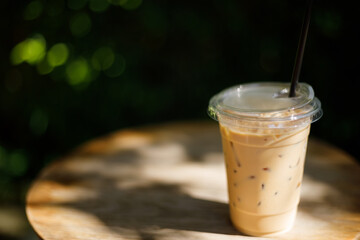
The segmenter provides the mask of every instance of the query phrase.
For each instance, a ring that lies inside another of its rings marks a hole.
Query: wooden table
[[[26,212],[30,223],[41,238],[49,240],[62,239],[140,239],[144,240],[165,239],[263,239],[244,236],[233,228],[228,217],[226,179],[219,132],[217,124],[206,122],[164,124],[132,129],[126,129],[92,141],[80,147],[72,153],[46,167],[34,182],[27,196]],[[351,156],[333,146],[311,138],[309,144],[300,206],[294,228],[289,232],[273,239],[327,239],[360,239],[360,167]]]

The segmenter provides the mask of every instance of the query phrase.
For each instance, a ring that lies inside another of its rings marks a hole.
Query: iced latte
[[[230,217],[234,226],[240,231],[248,235],[261,236],[271,235],[287,231],[292,227],[296,214],[299,201],[308,137],[311,123],[321,117],[322,113],[319,100],[315,97],[311,86],[303,83],[299,84],[296,98],[287,98],[289,84],[279,83],[254,83],[236,86],[225,90],[214,96],[210,101],[209,110],[210,116],[219,121],[226,166],[229,197]]]

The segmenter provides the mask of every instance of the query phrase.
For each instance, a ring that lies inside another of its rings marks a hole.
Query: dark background
[[[46,164],[88,140],[122,128],[169,121],[208,119],[206,112],[208,100],[221,89],[241,83],[259,81],[290,81],[301,26],[305,8],[305,1],[273,0],[269,1],[215,0],[179,1],[151,0],[55,0],[13,1],[8,0],[1,3],[0,86],[0,202],[22,203],[30,182]],[[359,160],[360,132],[358,113],[359,45],[358,9],[343,1],[315,1],[301,76],[301,80],[312,85],[318,98],[323,102],[324,117],[312,125],[312,135],[340,147]],[[62,64],[51,69],[48,62],[50,49],[58,43],[64,43],[69,53]],[[24,46],[40,46],[40,50],[26,50]]]

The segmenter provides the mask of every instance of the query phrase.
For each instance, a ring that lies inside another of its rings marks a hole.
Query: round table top
[[[30,223],[41,238],[49,240],[62,239],[141,239],[145,240],[162,239],[250,239],[234,229],[229,219],[227,200],[226,177],[218,125],[207,122],[182,122],[157,125],[123,130],[86,143],[67,156],[54,162],[44,169],[40,175],[34,182],[27,195],[26,211]],[[273,238],[263,239],[360,239],[360,167],[351,156],[337,148],[321,141],[310,138],[300,203],[295,225],[291,231]]]

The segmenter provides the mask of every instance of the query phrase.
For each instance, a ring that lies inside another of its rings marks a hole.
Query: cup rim
[[[278,87],[283,89],[278,93],[287,95],[290,85],[289,83],[275,82],[256,82],[254,83],[247,83],[233,86],[225,89],[213,96],[210,100],[207,113],[210,117],[217,121],[222,118],[226,118],[235,120],[252,121],[264,121],[271,122],[294,121],[306,118],[309,118],[312,123],[318,120],[323,114],[320,100],[316,98],[312,87],[308,84],[303,82],[298,84],[296,91],[298,95],[297,104],[288,107],[276,109],[264,110],[258,111],[260,110],[243,109],[231,106],[224,103],[224,100],[236,91],[241,91],[245,89],[249,89],[260,86],[261,87]]]

